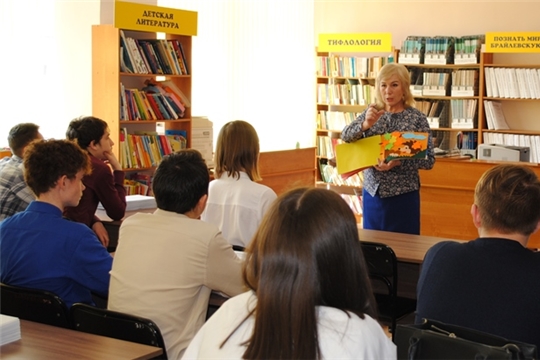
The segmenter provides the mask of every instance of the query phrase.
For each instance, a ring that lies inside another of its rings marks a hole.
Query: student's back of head
[[[475,204],[479,210],[482,228],[489,230],[495,230],[502,234],[518,233],[529,236],[536,230],[540,220],[540,181],[536,175],[529,167],[512,164],[502,164],[492,168],[484,173],[477,183],[475,190]]]
[[[87,153],[83,150],[74,142],[67,140],[56,140],[52,139],[30,143],[25,152],[24,165],[25,172],[24,174],[26,183],[34,193],[38,197],[56,186],[57,181],[64,175],[69,179],[75,179],[76,175],[82,170],[86,175],[91,172],[90,160]]]
[[[215,154],[216,170],[215,168],[216,177],[219,178],[225,173],[236,178],[240,176],[239,172],[242,171],[246,172],[252,181],[257,181],[261,180],[258,167],[258,161],[260,148],[258,136],[253,126],[245,121],[237,120],[226,123],[221,129],[218,135]]]
[[[351,210],[341,197],[332,191],[313,188],[300,188],[285,193],[276,200],[264,218],[247,251],[247,257],[244,267],[244,281],[257,295],[254,330],[244,357],[249,358],[320,358],[316,306],[327,306],[354,313],[363,319],[365,313],[375,318],[374,303],[360,242],[355,218]]]
[[[152,187],[156,202],[158,208],[176,213],[183,214],[193,209],[204,195],[208,195],[209,173],[206,163],[199,151],[192,149],[186,149],[171,154],[164,157],[155,172]]]
[[[23,158],[23,150],[28,144],[34,140],[43,138],[39,132],[39,126],[35,124],[31,123],[22,123],[18,124],[11,128],[8,137],[8,143],[11,150],[13,154]]]

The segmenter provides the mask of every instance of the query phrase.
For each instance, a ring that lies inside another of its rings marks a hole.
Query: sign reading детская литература
[[[197,35],[197,12],[156,6],[143,4],[126,2],[115,0],[114,22],[114,26],[120,29],[153,32],[160,32],[164,33],[191,36]]]

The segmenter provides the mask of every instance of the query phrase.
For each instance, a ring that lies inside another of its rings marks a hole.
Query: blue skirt
[[[378,194],[371,196],[367,191],[363,190],[363,228],[366,229],[380,230],[403,233],[415,234],[420,235],[420,195],[418,190],[395,196],[385,198],[381,198]]]

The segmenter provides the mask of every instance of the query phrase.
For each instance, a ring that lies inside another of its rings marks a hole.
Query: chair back
[[[0,313],[12,316],[22,319],[46,324],[66,328],[71,328],[68,308],[62,299],[54,293],[48,291],[21,287],[0,283]]]
[[[365,260],[368,268],[369,276],[384,283],[388,289],[388,293],[395,294],[397,293],[397,287],[393,284],[397,284],[398,273],[397,268],[397,258],[393,250],[387,245],[379,243],[369,242],[361,242]]]
[[[397,320],[416,310],[416,299],[402,297],[398,296],[398,261],[394,252],[390,246],[380,243],[361,241],[362,250],[367,264],[370,279],[376,281],[383,283],[386,287],[387,293],[375,293],[375,297],[377,304],[379,319],[388,323],[393,337],[396,329]]]
[[[73,327],[75,330],[118,339],[162,348],[163,353],[158,359],[167,359],[165,344],[161,333],[157,325],[149,319],[110,310],[98,308],[86,304],[76,303],[71,307],[70,311]]]

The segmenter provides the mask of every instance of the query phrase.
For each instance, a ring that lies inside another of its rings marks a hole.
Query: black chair
[[[390,331],[394,337],[397,321],[407,315],[416,311],[416,299],[397,296],[398,282],[398,274],[397,259],[395,254],[391,247],[381,243],[367,242],[362,241],[361,244],[371,280],[374,285],[378,282],[383,284],[386,289],[386,293],[375,293],[375,297],[378,309],[379,319],[390,326]]]
[[[118,339],[162,348],[163,354],[155,359],[167,359],[166,349],[162,335],[157,325],[149,319],[128,314],[94,307],[86,304],[76,303],[70,308],[70,314],[73,326],[75,330]]]
[[[0,313],[12,316],[22,319],[46,324],[66,328],[71,328],[68,308],[62,299],[54,293],[48,291],[15,286],[0,283]]]

